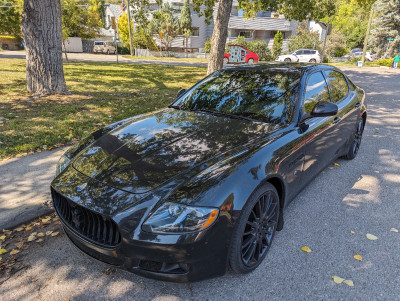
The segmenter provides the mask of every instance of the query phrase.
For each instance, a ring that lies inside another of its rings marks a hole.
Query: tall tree
[[[21,36],[21,32],[20,28],[21,22],[21,10],[17,7],[23,4],[22,0],[16,0],[12,1],[8,0],[0,0],[0,6],[4,6],[0,10],[0,34],[4,34],[19,37]]]
[[[192,21],[189,0],[185,0],[184,4],[181,10],[180,21],[180,26],[181,32],[185,39],[186,58],[188,55],[188,40],[192,33]]]
[[[150,24],[151,30],[154,34],[162,33],[162,42],[164,45],[165,49],[169,51],[172,41],[178,36],[179,30],[179,22],[178,18],[174,16],[174,11],[172,7],[169,3],[165,3],[160,9],[153,14],[153,18]]]
[[[370,39],[369,45],[373,46],[374,50],[376,53],[377,57],[384,57],[385,55],[392,57],[400,51],[400,0],[384,0],[382,1],[377,1],[374,9],[376,13],[377,17],[373,19]],[[388,38],[393,38],[394,40],[389,43]],[[390,45],[389,48],[386,46]]]
[[[282,51],[283,45],[283,36],[281,32],[279,31],[275,34],[274,38],[272,50],[272,54],[273,58],[274,59],[280,55]]]
[[[320,49],[320,47],[319,34],[316,32],[312,32],[308,29],[307,22],[303,20],[297,28],[297,30],[296,34],[289,37],[288,46],[290,52],[292,52],[298,49]]]
[[[64,77],[62,55],[62,46],[61,7],[60,0],[25,0],[24,3],[22,18],[22,32],[25,40],[26,56],[26,72],[27,88],[29,92],[39,95],[60,94],[68,92]]]

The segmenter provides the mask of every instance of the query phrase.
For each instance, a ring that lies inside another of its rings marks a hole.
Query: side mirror
[[[177,96],[178,98],[186,92],[186,90],[184,89],[180,89],[177,94]]]
[[[315,117],[319,117],[334,116],[338,113],[338,106],[334,103],[327,101],[319,101],[314,107],[311,113],[311,116]]]

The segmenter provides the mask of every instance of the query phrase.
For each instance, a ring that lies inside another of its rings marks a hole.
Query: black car
[[[78,145],[68,150],[60,160],[51,190],[55,209],[69,238],[84,252],[102,261],[141,275],[169,281],[195,281],[224,274],[230,266],[235,272],[246,273],[252,271],[261,263],[269,249],[276,231],[283,229],[283,210],[302,188],[333,160],[339,157],[353,159],[358,152],[367,115],[364,103],[365,93],[335,67],[320,65],[286,65],[272,64],[233,67],[220,70],[205,78],[188,90],[181,90],[177,98],[169,107],[159,111],[130,118],[113,124],[93,133]]]

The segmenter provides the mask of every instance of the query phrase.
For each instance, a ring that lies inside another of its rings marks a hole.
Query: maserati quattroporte
[[[95,132],[65,153],[59,161],[56,176],[51,185],[54,206],[66,233],[75,245],[92,257],[143,276],[172,281],[195,281],[224,274],[229,267],[236,272],[245,273],[252,271],[264,260],[277,230],[281,230],[284,223],[284,209],[302,188],[338,156],[353,160],[358,152],[367,115],[364,99],[366,94],[339,70],[331,66],[313,65],[272,64],[231,67],[220,70],[205,78],[186,91],[182,89],[173,103],[164,109],[117,122]]]

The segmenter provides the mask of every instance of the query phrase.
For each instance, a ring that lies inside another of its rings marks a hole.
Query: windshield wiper
[[[214,111],[206,109],[195,109],[190,111],[197,112],[201,112],[208,113],[212,115],[219,116],[223,116],[236,119],[241,119],[251,121],[258,121],[258,120],[243,116],[234,114],[231,114],[223,112]]]
[[[181,110],[181,107],[176,105],[169,105],[168,108],[173,108],[174,109]]]

